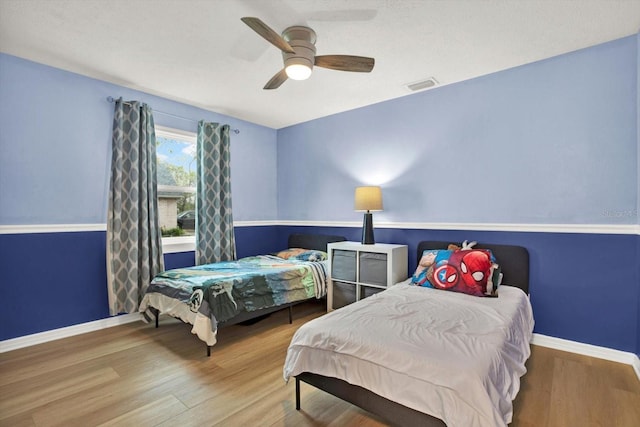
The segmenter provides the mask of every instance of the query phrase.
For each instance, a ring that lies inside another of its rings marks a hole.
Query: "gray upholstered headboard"
[[[518,287],[529,294],[529,254],[527,249],[521,246],[492,244],[478,244],[473,247],[475,249],[490,249],[500,265],[503,276],[502,284]],[[446,249],[451,242],[435,241],[423,241],[418,244],[417,256],[418,264],[424,250],[429,249]]]
[[[327,244],[334,242],[344,241],[347,239],[343,236],[327,235],[294,233],[289,236],[288,243],[288,248],[301,248],[327,251]]]

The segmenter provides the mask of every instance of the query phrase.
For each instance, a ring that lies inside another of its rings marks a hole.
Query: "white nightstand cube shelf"
[[[408,249],[407,245],[385,244],[378,244],[366,245],[356,242],[338,242],[328,244],[329,272],[330,277],[327,295],[327,310],[330,311],[361,299],[383,290],[407,278],[408,264]]]

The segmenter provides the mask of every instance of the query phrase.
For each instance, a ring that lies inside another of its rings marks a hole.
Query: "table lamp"
[[[383,209],[381,188],[378,186],[364,186],[355,188],[355,211],[365,211],[364,216],[362,234],[362,244],[375,244],[372,217],[371,211],[382,211]]]

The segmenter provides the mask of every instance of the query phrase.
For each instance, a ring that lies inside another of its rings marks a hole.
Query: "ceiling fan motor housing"
[[[315,61],[316,47],[315,49],[316,34],[312,29],[302,26],[295,26],[287,28],[283,31],[282,36],[289,44],[294,49],[295,53],[282,52],[285,68],[291,65],[302,65],[306,66],[310,69],[312,69]]]

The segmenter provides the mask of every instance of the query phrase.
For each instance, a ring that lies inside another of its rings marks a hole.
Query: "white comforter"
[[[534,324],[530,302],[526,294],[519,289],[507,286],[499,287],[499,298],[483,298],[457,293],[412,286],[404,282],[385,291],[308,322],[296,332],[289,347],[284,368],[284,380],[304,372],[339,378],[367,389],[390,400],[441,419],[450,427],[503,426],[512,421],[512,401],[520,388],[520,377],[526,372],[525,363],[531,353],[529,345]]]

